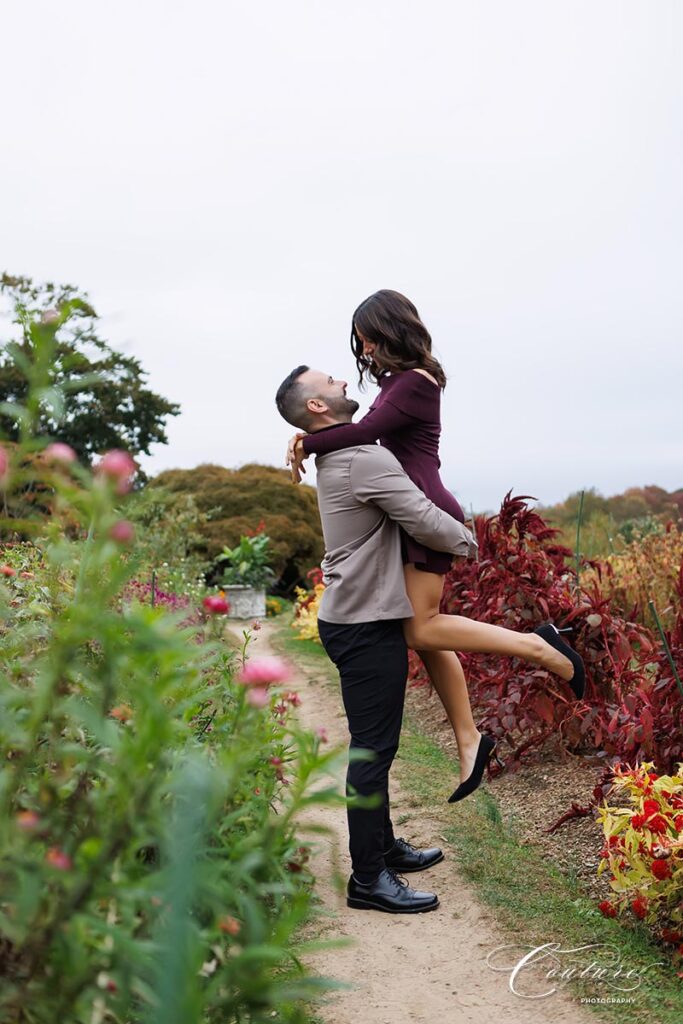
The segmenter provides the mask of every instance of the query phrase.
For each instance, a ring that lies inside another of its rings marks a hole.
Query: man
[[[316,458],[317,492],[326,550],[322,565],[325,590],[321,599],[318,621],[321,642],[340,673],[342,696],[351,734],[350,751],[358,747],[373,752],[373,760],[350,758],[346,781],[347,796],[381,794],[380,806],[346,806],[352,871],[347,887],[348,906],[398,913],[433,910],[439,903],[436,894],[413,889],[395,873],[426,869],[444,858],[440,848],[420,850],[394,835],[389,808],[388,773],[399,745],[408,663],[401,621],[414,615],[405,589],[399,526],[425,546],[459,555],[473,555],[477,545],[470,531],[427,499],[406,475],[396,457],[382,446],[371,444],[342,449]],[[294,369],[277,390],[276,405],[286,422],[307,432],[329,430],[351,421],[359,403],[346,397],[347,383],[303,365]]]

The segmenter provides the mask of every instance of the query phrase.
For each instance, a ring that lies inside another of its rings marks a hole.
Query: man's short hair
[[[292,371],[282,383],[278,389],[275,400],[279,412],[284,419],[293,426],[306,430],[310,424],[311,417],[306,404],[310,395],[305,394],[304,389],[299,382],[300,376],[310,368],[305,365],[300,365]]]

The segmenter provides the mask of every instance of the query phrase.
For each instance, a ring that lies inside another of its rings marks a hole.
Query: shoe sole
[[[410,867],[398,868],[390,864],[386,864],[387,867],[391,867],[400,874],[409,873],[425,870],[444,860],[445,855],[442,852],[441,856],[435,859],[428,864],[417,867]]]
[[[369,909],[392,913],[417,913],[430,911],[436,909],[439,905],[439,901],[433,904],[427,906],[408,908],[410,907],[394,908],[380,905],[356,898],[347,897],[347,906],[358,909]]]

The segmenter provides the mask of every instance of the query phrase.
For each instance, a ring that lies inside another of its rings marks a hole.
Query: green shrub
[[[196,546],[196,554],[212,563],[225,547],[235,547],[262,519],[265,531],[271,540],[271,564],[277,578],[277,592],[286,596],[292,595],[295,586],[303,583],[307,570],[320,564],[324,548],[315,488],[308,485],[293,486],[289,471],[268,466],[249,464],[235,470],[212,464],[203,464],[191,470],[166,470],[150,481],[177,496],[191,494],[203,518],[196,526],[202,540]]]
[[[262,531],[249,536],[241,536],[239,545],[232,549],[226,547],[217,560],[224,566],[219,583],[224,586],[241,585],[257,588],[263,588],[273,580],[274,573],[270,566],[269,537]]]

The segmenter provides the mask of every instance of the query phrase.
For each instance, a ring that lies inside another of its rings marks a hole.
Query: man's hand
[[[307,436],[305,432],[298,432],[289,440],[286,457],[286,464],[290,466],[293,483],[300,483],[302,474],[306,472],[303,464],[304,460],[308,457],[303,448],[302,439]]]

